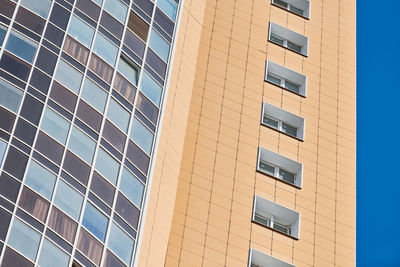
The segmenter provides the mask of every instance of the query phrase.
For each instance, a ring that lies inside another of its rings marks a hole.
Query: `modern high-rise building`
[[[0,0],[0,267],[163,266],[245,266],[250,267],[355,266],[356,124],[356,53],[355,0],[4,0]]]

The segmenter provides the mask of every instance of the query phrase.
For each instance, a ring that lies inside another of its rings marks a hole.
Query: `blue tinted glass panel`
[[[103,90],[100,87],[90,80],[86,78],[83,86],[81,96],[85,101],[91,105],[100,112],[104,114],[105,105],[107,98],[107,93]]]
[[[153,28],[152,30],[149,44],[152,49],[166,62],[168,62],[168,58],[170,49],[170,46],[165,39],[160,36]]]
[[[131,133],[130,137],[148,154],[150,155],[153,142],[153,135],[150,130],[149,130],[140,122],[135,118],[134,118],[131,129]]]
[[[22,91],[20,90],[14,86],[2,80],[0,80],[0,105],[1,105],[11,110],[16,113],[19,107],[22,96]]]
[[[45,18],[47,17],[51,5],[51,1],[49,0],[21,0],[21,5],[35,13]]]
[[[53,266],[62,267],[67,267],[69,262],[69,256],[46,238],[45,238],[42,246],[39,258],[39,262],[40,267],[55,267]]]
[[[60,180],[58,184],[54,202],[57,206],[67,214],[73,218],[74,219],[78,221],[81,210],[83,201],[83,197],[75,190],[64,182],[65,181]]]
[[[106,216],[105,216],[90,203],[88,202],[86,206],[82,224],[85,227],[95,236],[104,242],[108,224],[108,220]]]
[[[32,188],[42,196],[48,200],[50,200],[51,196],[52,196],[56,179],[56,175],[55,175],[34,161],[31,161],[25,180],[25,184]]]
[[[125,23],[128,7],[123,3],[119,0],[105,0],[104,9],[108,11],[111,14],[119,21],[123,24]]]
[[[103,0],[94,0],[92,1],[96,3],[100,6],[101,6],[103,2]]]
[[[126,133],[127,132],[130,116],[129,112],[126,110],[119,104],[113,99],[111,97],[107,112],[107,117],[115,124],[124,132]]]
[[[89,164],[91,164],[93,160],[94,153],[96,146],[96,142],[95,142],[89,137],[84,133],[74,126],[73,128],[68,146],[69,149],[80,157]]]
[[[176,3],[172,0],[158,0],[157,2],[157,6],[173,21],[175,21],[177,7]]]
[[[16,218],[10,231],[9,236],[8,244],[30,260],[35,261],[41,236],[41,235],[34,230],[23,222]]]
[[[162,91],[162,87],[150,77],[147,73],[148,72],[143,71],[142,73],[142,77],[140,89],[146,96],[150,99],[159,107],[160,104]]]
[[[70,122],[69,122],[65,119],[49,108],[46,108],[41,125],[41,129],[47,133],[55,139],[61,143],[65,145],[65,144],[70,126]]]
[[[135,85],[137,85],[138,77],[139,76],[138,69],[132,64],[128,63],[128,61],[121,57],[118,64],[118,71],[121,73],[130,81]]]
[[[4,41],[4,40],[6,33],[7,30],[6,27],[2,26],[1,24],[0,26],[0,47],[1,47]]]
[[[129,237],[125,232],[114,223],[113,223],[111,227],[108,247],[128,265],[130,264],[131,258],[132,253],[134,244],[134,240]]]
[[[75,93],[78,94],[81,83],[82,82],[83,74],[78,71],[70,65],[65,62],[66,61],[60,60],[58,66],[55,76],[55,79],[64,85],[69,89]]]
[[[6,46],[6,50],[10,51],[11,52],[25,60],[31,63],[32,63],[37,49],[37,44],[21,34],[13,30],[10,35],[7,42]]]
[[[144,190],[144,185],[133,175],[126,169],[124,168],[121,179],[120,190],[122,192],[127,196],[129,200],[133,202],[137,207],[141,208],[141,206]]]
[[[4,158],[5,152],[7,147],[7,143],[3,142],[5,141],[0,140],[0,167]]]
[[[89,48],[90,48],[91,45],[93,40],[95,30],[90,26],[74,15],[71,18],[70,27],[69,25],[68,33],[84,45]]]
[[[113,67],[115,64],[118,52],[118,48],[107,39],[101,34],[98,33],[96,37],[93,49],[94,52],[102,58]]]
[[[116,185],[116,183],[118,176],[120,165],[117,161],[113,158],[101,148],[100,148],[97,155],[97,158],[95,166],[96,170],[97,170],[114,185]]]

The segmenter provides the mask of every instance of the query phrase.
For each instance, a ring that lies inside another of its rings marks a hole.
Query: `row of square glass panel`
[[[302,47],[303,46],[301,46],[283,38],[279,36],[270,34],[272,35],[270,37],[270,41],[271,41],[285,47],[290,49],[296,52],[301,53]]]
[[[264,172],[270,175],[283,180],[289,183],[294,184],[295,184],[296,175],[292,173],[277,166],[272,165],[272,164],[261,161],[260,160],[259,165],[260,169]]]
[[[289,225],[285,225],[281,223],[279,223],[279,219],[278,219],[274,217],[268,218],[259,214],[255,213],[254,217],[254,221],[255,221],[261,224],[274,229],[280,232],[284,233],[288,235],[291,235],[291,226]],[[273,220],[270,219],[272,218]]]
[[[298,94],[300,94],[300,89],[301,85],[299,85],[288,80],[284,78],[274,75],[267,73],[267,80],[272,83],[277,84],[275,85],[281,86],[289,90]]]
[[[272,117],[268,117],[264,115],[263,117],[263,121],[266,125],[270,127],[278,130],[289,135],[297,138],[297,134],[298,128],[297,128],[286,123],[277,119]]]

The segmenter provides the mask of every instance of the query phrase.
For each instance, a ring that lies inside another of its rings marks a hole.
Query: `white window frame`
[[[278,267],[297,267],[294,265],[286,262],[259,251],[255,249],[251,248],[249,254],[249,258],[248,267],[256,266],[257,267],[271,267],[269,266]]]
[[[308,19],[310,19],[310,1],[306,0],[279,0],[286,3],[287,5],[287,7],[286,8],[277,3],[276,4],[276,0],[271,0],[271,4],[278,7],[286,10],[291,13],[295,14],[301,17]],[[295,12],[290,8],[293,7],[295,8],[303,11],[303,14],[301,15]]]
[[[269,23],[269,28],[268,39],[269,41],[278,45],[307,57],[308,57],[309,44],[308,37],[305,36],[293,31],[272,22]],[[300,52],[293,49],[289,47],[288,42],[290,42],[301,47],[301,51]],[[273,36],[284,41],[283,45],[271,40],[271,36]]]

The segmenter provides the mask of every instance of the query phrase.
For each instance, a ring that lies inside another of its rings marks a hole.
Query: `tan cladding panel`
[[[355,150],[356,130],[355,126],[356,104],[355,0],[312,0],[310,19],[308,20],[272,5],[269,0],[206,0],[204,20],[200,23],[201,36],[179,174],[176,196],[165,266],[247,266],[250,247],[297,266],[355,266]],[[251,222],[253,206],[253,198],[257,195],[300,213],[300,238],[297,240]],[[299,189],[256,171],[257,151],[259,146],[303,164],[303,186]],[[303,142],[259,124],[263,101],[305,118],[305,138]],[[307,96],[302,97],[264,81],[266,59],[307,76]],[[269,22],[273,22],[309,38],[308,58],[267,41]],[[168,223],[172,218],[166,217],[163,222]]]

